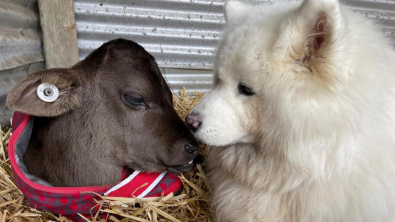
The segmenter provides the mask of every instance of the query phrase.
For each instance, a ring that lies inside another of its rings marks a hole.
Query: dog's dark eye
[[[142,106],[147,107],[147,106],[143,99],[141,98],[126,94],[124,94],[123,97],[124,102],[128,105],[136,107],[137,106]]]
[[[238,87],[238,92],[243,95],[247,96],[251,96],[255,94],[252,90],[252,89],[241,83],[239,83],[237,89]]]

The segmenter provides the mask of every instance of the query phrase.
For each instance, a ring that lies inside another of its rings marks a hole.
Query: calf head
[[[172,94],[157,65],[154,58],[139,45],[131,41],[119,39],[104,44],[85,59],[70,69],[52,69],[39,72],[30,75],[10,92],[7,99],[7,105],[14,110],[35,116],[40,120],[45,119],[39,122],[42,133],[36,135],[40,140],[41,147],[48,147],[43,157],[43,166],[49,169],[40,169],[41,176],[52,182],[49,175],[53,173],[49,161],[68,161],[87,169],[87,161],[96,166],[107,165],[104,170],[116,169],[114,173],[122,166],[127,166],[137,170],[152,172],[169,170],[175,172],[187,171],[192,168],[194,159],[198,153],[198,144],[174,109]],[[53,102],[45,102],[39,99],[36,92],[37,88],[41,83],[48,83],[56,86],[59,90],[59,97]],[[101,180],[83,183],[83,185],[96,185],[102,183],[109,183],[117,181],[105,181]],[[74,167],[66,163],[64,167],[69,166],[68,175]],[[27,162],[29,172],[34,171]],[[76,180],[72,185],[82,185]],[[41,167],[36,164],[33,168]]]

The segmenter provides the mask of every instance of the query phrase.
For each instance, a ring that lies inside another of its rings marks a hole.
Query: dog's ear
[[[78,91],[79,85],[78,75],[67,69],[54,69],[52,70],[46,70],[34,73],[29,75],[21,82],[15,86],[7,96],[6,105],[13,110],[25,113],[30,115],[44,117],[52,117],[61,115],[66,112],[71,110],[78,106],[79,100],[76,92]],[[57,89],[59,93],[56,99],[56,95],[49,99],[55,101],[47,102],[40,98],[37,89],[42,83],[46,83],[52,85],[49,92],[53,95],[55,95],[53,89]]]
[[[234,24],[245,15],[248,10],[250,6],[250,5],[247,4],[239,1],[235,1],[231,0],[232,1],[227,1],[225,5],[225,15],[226,23],[230,24]]]
[[[296,56],[296,61],[311,69],[311,65],[316,65],[329,56],[334,51],[330,51],[339,47],[333,46],[339,38],[336,38],[343,32],[342,21],[342,16],[340,6],[338,0],[305,0],[297,11],[294,17],[291,18],[292,42],[292,54]]]

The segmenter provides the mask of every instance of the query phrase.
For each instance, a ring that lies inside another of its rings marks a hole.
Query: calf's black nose
[[[193,160],[198,154],[199,148],[198,144],[194,143],[187,143],[186,145],[185,143],[184,149],[188,154],[192,156]]]
[[[194,132],[201,126],[202,122],[202,118],[199,114],[195,113],[190,113],[185,119],[185,121],[189,128]]]

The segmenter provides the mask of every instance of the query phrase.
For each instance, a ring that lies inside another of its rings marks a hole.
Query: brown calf
[[[154,58],[139,45],[131,41],[119,39],[104,44],[79,63],[68,69],[53,69],[41,71],[30,75],[10,92],[7,99],[7,106],[14,110],[35,116],[33,132],[24,160],[29,173],[45,180],[55,186],[89,186],[113,184],[120,180],[123,165],[139,171],[165,171],[180,172],[190,170],[193,165],[192,160],[198,155],[198,146],[194,138],[173,108],[172,94],[160,71]],[[45,102],[37,96],[36,89],[42,83],[48,83],[56,86],[59,90],[59,97],[53,102]]]

